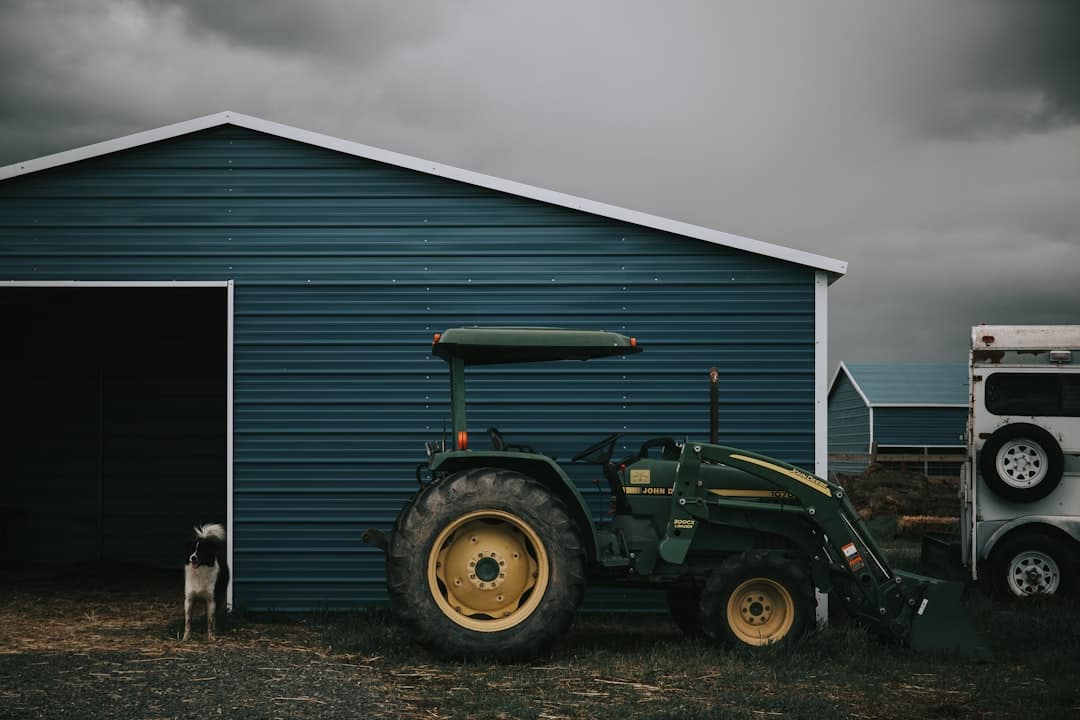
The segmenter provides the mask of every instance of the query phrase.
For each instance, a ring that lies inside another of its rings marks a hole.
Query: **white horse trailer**
[[[968,457],[961,489],[961,552],[972,579],[986,578],[997,593],[1007,596],[1055,594],[1077,586],[1080,557],[1080,326],[1002,326],[982,325],[972,328],[970,359],[971,400],[967,432]]]

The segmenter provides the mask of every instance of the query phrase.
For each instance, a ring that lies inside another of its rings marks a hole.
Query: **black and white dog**
[[[222,525],[215,523],[195,527],[194,538],[188,543],[185,568],[184,640],[190,640],[192,611],[197,600],[204,600],[207,606],[208,639],[214,639],[217,621],[223,618],[227,610],[226,593],[230,575],[226,560],[226,535]]]

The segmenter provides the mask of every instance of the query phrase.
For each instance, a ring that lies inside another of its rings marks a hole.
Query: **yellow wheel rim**
[[[538,607],[549,582],[549,565],[547,552],[535,530],[516,515],[496,510],[478,510],[459,517],[439,533],[429,554],[427,576],[429,588],[440,610],[454,622],[468,629],[483,632],[497,632],[513,627],[528,618]]]
[[[788,590],[776,581],[766,578],[752,578],[741,583],[729,597],[726,610],[728,624],[735,636],[744,643],[755,646],[766,645],[783,639],[790,631],[794,621],[794,603]]]

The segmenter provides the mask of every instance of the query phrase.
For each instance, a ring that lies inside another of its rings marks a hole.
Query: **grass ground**
[[[583,615],[547,658],[523,664],[439,662],[417,647],[385,610],[318,616],[241,616],[219,641],[177,642],[181,623],[178,582],[170,576],[149,591],[101,581],[58,587],[49,580],[0,585],[0,717],[185,717],[574,718],[815,718],[1080,718],[1080,606],[1066,602],[1038,602],[1020,607],[976,598],[972,610],[993,658],[982,663],[921,655],[885,645],[854,626],[834,626],[813,634],[796,646],[750,651],[718,647],[706,641],[685,639],[664,615]],[[890,538],[886,525],[874,528],[898,566],[917,569],[917,544]]]
[[[995,627],[992,662],[981,664],[920,656],[899,648],[887,647],[853,627],[833,628],[812,636],[796,648],[780,648],[757,652],[718,648],[708,642],[682,639],[664,617],[585,616],[549,659],[529,665],[505,666],[486,664],[465,666],[428,661],[418,668],[416,653],[405,638],[368,623],[364,616],[326,627],[325,643],[344,649],[377,647],[382,651],[374,662],[392,669],[386,691],[396,693],[405,703],[435,717],[493,717],[806,718],[1014,718],[1032,715],[1043,718],[1080,716],[1080,700],[1074,679],[1080,667],[1080,618],[1074,608],[1048,607],[1019,611],[986,607],[982,613]]]

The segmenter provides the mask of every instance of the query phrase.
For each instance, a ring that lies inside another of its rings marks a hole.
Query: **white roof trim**
[[[230,111],[226,111],[19,163],[0,168],[0,180],[7,179],[218,126],[228,124],[348,154],[535,200],[639,225],[814,268],[830,273],[830,282],[847,272],[846,262],[703,227],[465,170],[320,134]]]
[[[841,370],[844,366],[843,367],[843,362],[840,362],[837,367],[829,383],[828,388],[828,393],[830,396],[839,377]]]
[[[901,447],[924,448],[966,448],[966,443],[948,444],[930,444],[930,445],[919,443],[914,444],[892,444],[878,445],[878,448],[892,448]],[[958,459],[962,459],[964,456],[960,454],[956,454]]]
[[[876,403],[874,407],[883,408],[967,408],[968,404],[958,403]]]
[[[859,385],[854,376],[841,360],[830,385],[829,394],[830,395],[842,371],[847,376],[857,393],[869,409],[874,407]]]
[[[87,288],[139,287],[168,288],[229,287],[232,280],[212,281],[96,281],[72,280],[0,280],[0,288],[9,287],[25,287],[56,288],[60,287]]]

